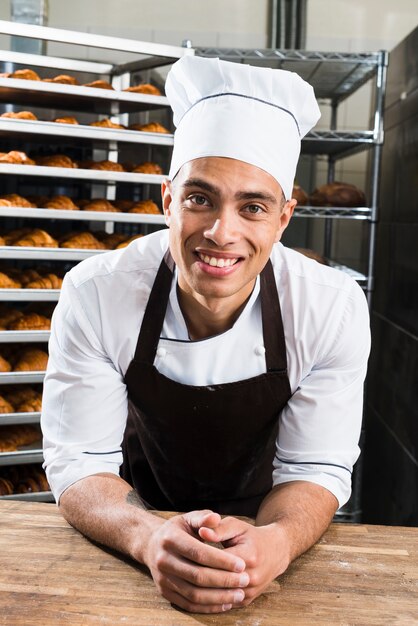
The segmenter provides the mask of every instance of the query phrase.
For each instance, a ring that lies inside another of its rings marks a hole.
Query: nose
[[[203,234],[205,238],[210,240],[221,247],[238,242],[240,238],[239,229],[238,218],[233,211],[223,210],[217,214],[216,218],[210,227],[205,230]]]

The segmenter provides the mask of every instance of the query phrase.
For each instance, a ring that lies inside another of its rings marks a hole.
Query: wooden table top
[[[217,615],[188,614],[174,608],[158,594],[146,569],[90,542],[67,524],[54,504],[0,501],[0,624],[7,626],[86,626],[94,625],[177,626],[207,625],[238,626],[363,625],[418,625],[418,528],[389,527],[365,525],[333,524],[318,544],[292,564],[286,573],[271,585],[268,590],[249,607]]]

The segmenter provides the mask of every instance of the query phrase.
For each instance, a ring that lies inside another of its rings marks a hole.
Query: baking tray
[[[0,301],[30,301],[28,302],[37,301],[47,301],[54,302],[58,301],[60,293],[59,289],[54,290],[52,289],[0,289]],[[0,252],[0,258],[1,256],[1,250]]]
[[[138,184],[155,184],[159,185],[168,177],[164,175],[118,172],[105,170],[93,170],[77,168],[66,168],[30,165],[10,164],[0,163],[0,174],[11,174],[21,176],[27,176],[46,177],[56,184],[55,178],[68,179],[81,179],[107,183],[110,182],[118,182]]]
[[[29,371],[15,372],[0,372],[0,384],[23,384],[42,383],[44,379],[45,375],[45,371]]]
[[[38,208],[0,207],[0,217],[7,217],[51,219],[88,221],[133,223],[144,224],[165,224],[164,215],[150,214],[107,212],[76,210],[48,209]]]
[[[5,343],[15,343],[26,342],[30,343],[37,342],[45,342],[49,341],[50,331],[38,330],[8,330],[4,331],[0,331],[0,344]]]
[[[0,426],[4,425],[27,424],[39,424],[40,420],[41,412],[15,412],[13,413],[4,413],[0,414]]]

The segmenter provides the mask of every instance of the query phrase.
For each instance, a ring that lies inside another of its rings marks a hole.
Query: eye
[[[205,197],[205,196],[198,194],[193,194],[188,197],[188,201],[189,200],[196,205],[200,206],[204,206],[207,204],[207,200]]]
[[[245,207],[244,206],[244,210],[252,215],[256,215],[260,214],[265,211],[264,210],[261,206],[254,204],[252,204]]]

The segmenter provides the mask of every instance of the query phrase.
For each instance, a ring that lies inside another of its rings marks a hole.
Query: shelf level
[[[89,180],[93,182],[104,182],[102,183],[117,182],[135,184],[155,184],[160,185],[166,177],[165,175],[133,173],[73,168],[47,167],[48,166],[25,165],[10,164],[0,163],[0,175],[32,176],[37,177],[45,177],[53,181],[56,179],[76,179]]]
[[[34,330],[8,330],[4,331],[0,331],[0,344],[7,343],[30,343],[45,342],[49,341],[50,335],[50,331]]]
[[[42,383],[44,379],[45,375],[45,371],[36,371],[32,372],[28,371],[21,372],[5,372],[0,373],[0,384],[27,384]]]
[[[47,301],[52,302],[57,302],[60,294],[60,290],[36,289],[0,289],[0,301],[13,301],[18,302],[28,301],[30,302],[35,301],[39,301],[43,302]],[[1,256],[1,248],[0,250],[0,258]]]
[[[295,206],[294,215],[295,217],[334,218],[344,218],[366,220],[371,218],[372,209],[367,207],[328,207],[330,206],[323,207],[307,205],[303,206]]]
[[[109,252],[108,250],[88,250],[56,248],[43,248],[11,246],[0,247],[0,258],[5,259],[16,259],[39,260],[72,261],[80,261],[94,255]]]
[[[16,500],[21,501],[44,502],[49,502],[51,503],[55,502],[52,492],[48,491],[46,492],[36,492],[19,494],[15,494],[0,496],[0,500]]]
[[[40,420],[41,412],[20,412],[18,413],[0,414],[0,426],[6,425],[25,424],[39,424]]]
[[[0,217],[6,217],[51,219],[88,221],[109,222],[118,222],[144,224],[165,224],[164,215],[130,213],[108,212],[89,211],[79,210],[62,210],[58,209],[30,208],[6,207],[0,206]]]
[[[41,448],[29,450],[24,450],[9,452],[0,452],[0,466],[22,464],[39,463],[43,463],[43,453]]]

